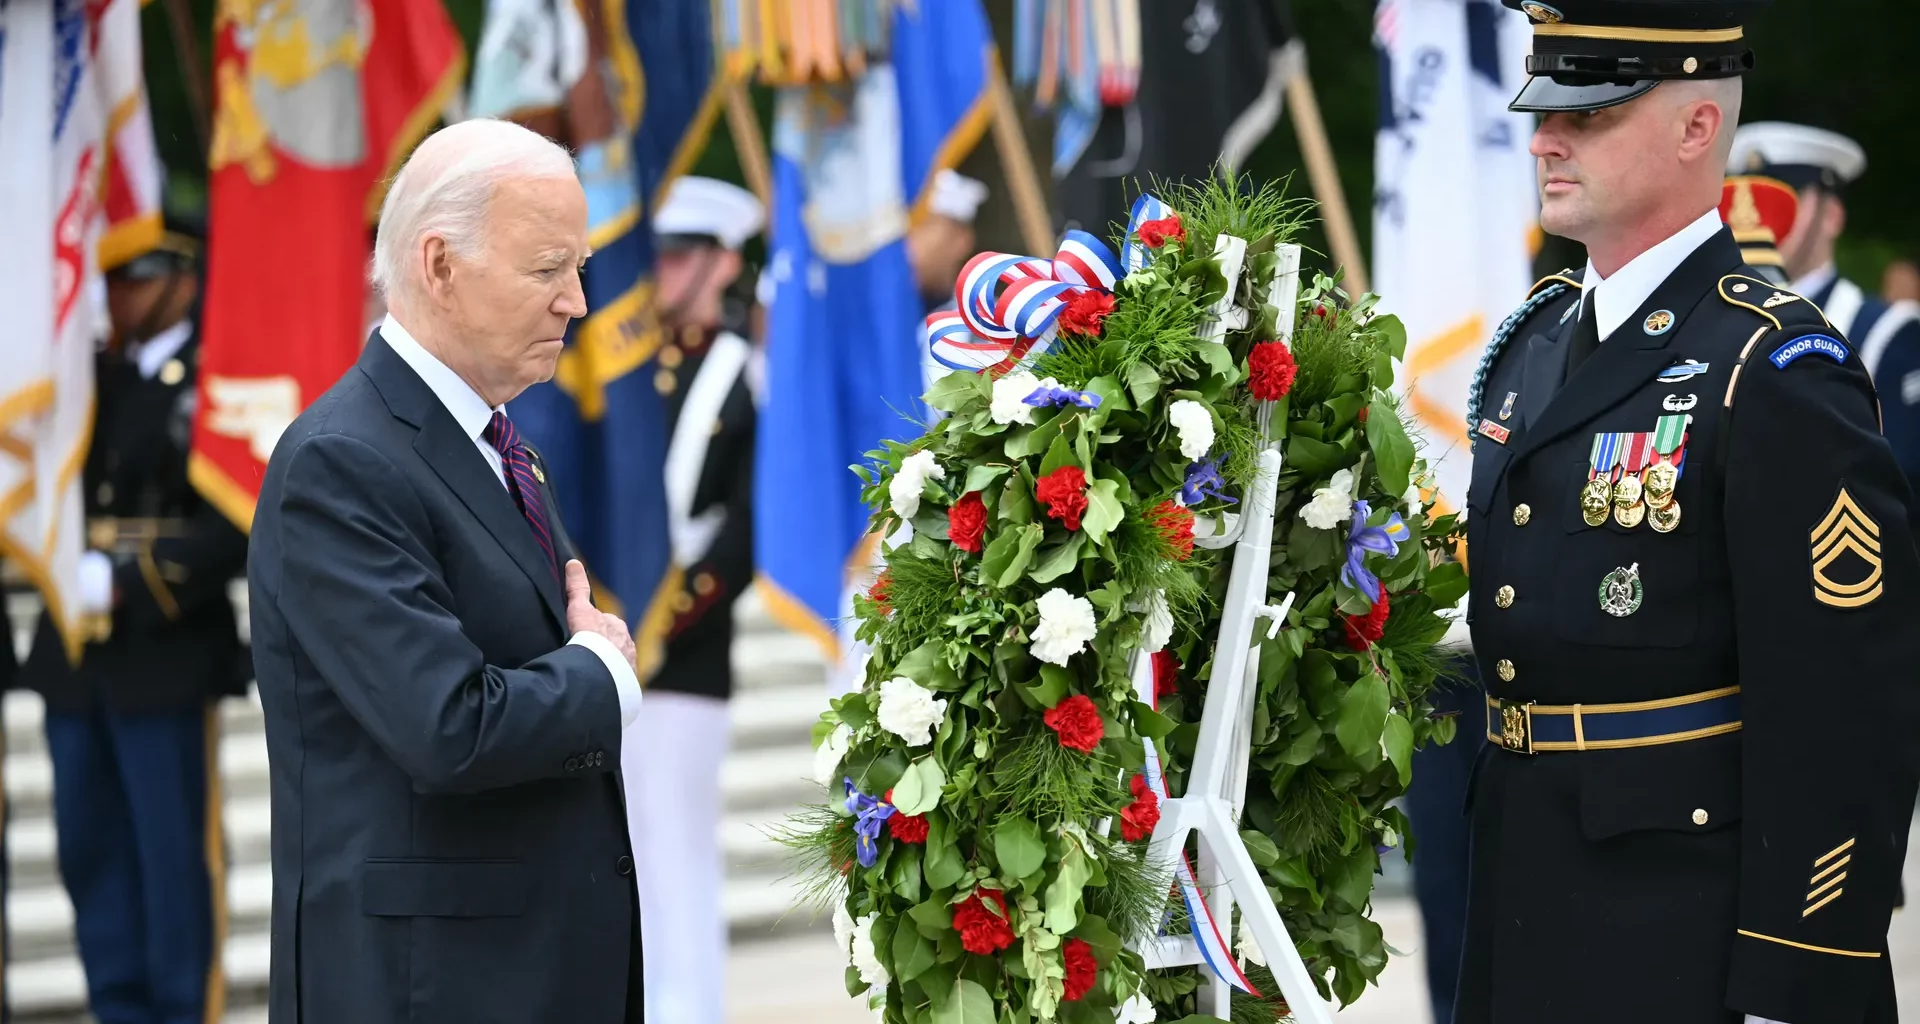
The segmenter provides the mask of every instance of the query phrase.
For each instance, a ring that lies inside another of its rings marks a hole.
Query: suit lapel
[[[1568,341],[1578,318],[1574,316],[1561,323],[1551,335],[1537,334],[1529,336],[1526,358],[1522,376],[1522,423],[1528,431],[1551,401],[1563,381]]]
[[[358,365],[379,390],[395,417],[417,428],[414,447],[433,470],[533,582],[557,625],[564,631],[566,621],[562,589],[525,518],[472,439],[461,428],[443,403],[376,330],[366,345]]]
[[[1629,319],[1625,320],[1563,384],[1515,448],[1514,456],[1517,460],[1574,431],[1635,393],[1675,359],[1668,342],[1681,334],[1687,317],[1715,288],[1720,277],[1742,266],[1742,259],[1730,233],[1724,227],[1685,259]],[[1669,328],[1652,334],[1645,327],[1650,314],[1667,310],[1674,318]]]

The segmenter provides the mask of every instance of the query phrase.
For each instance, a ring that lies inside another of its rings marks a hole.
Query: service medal
[[[1580,500],[1583,519],[1589,526],[1600,526],[1605,523],[1612,495],[1614,471],[1619,461],[1624,434],[1603,432],[1595,435],[1590,454],[1590,470],[1589,479],[1583,488]]]
[[[1647,464],[1653,453],[1652,435],[1647,432],[1623,434],[1621,465],[1622,477],[1614,486],[1612,492],[1613,502],[1617,508],[1623,510],[1641,502],[1643,487],[1639,473]]]
[[[1673,532],[1680,524],[1682,512],[1681,506],[1676,500],[1666,505],[1652,510],[1649,514],[1650,525],[1656,532],[1664,534]]]
[[[1598,590],[1599,603],[1602,611],[1619,619],[1636,613],[1642,605],[1644,593],[1636,562],[1629,567],[1617,568],[1603,577]]]
[[[1685,449],[1691,417],[1683,413],[1658,417],[1652,436],[1652,443],[1655,455],[1653,464],[1645,475],[1645,500],[1653,509],[1664,506],[1673,500],[1684,468]]]
[[[1609,513],[1611,487],[1607,478],[1595,477],[1589,480],[1582,491],[1580,502],[1583,519],[1587,525],[1596,527],[1604,525]]]
[[[1663,461],[1656,463],[1647,470],[1644,479],[1644,500],[1651,507],[1657,509],[1665,506],[1672,501],[1679,476],[1678,468],[1671,463]]]
[[[1613,510],[1613,517],[1616,523],[1622,527],[1630,529],[1637,527],[1647,516],[1647,505],[1637,502],[1631,505],[1622,506],[1616,505]],[[1626,479],[1632,480],[1637,484],[1639,480],[1630,477]]]

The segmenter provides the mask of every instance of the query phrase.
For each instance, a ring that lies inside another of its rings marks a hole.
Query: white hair
[[[503,120],[479,118],[452,124],[422,141],[395,177],[381,207],[369,280],[384,297],[408,286],[408,265],[426,234],[439,234],[455,256],[471,259],[480,252],[488,207],[498,183],[509,178],[548,178],[576,176],[572,158],[564,148],[523,126]]]

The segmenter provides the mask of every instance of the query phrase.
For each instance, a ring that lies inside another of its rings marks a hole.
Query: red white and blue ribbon
[[[1173,209],[1157,197],[1144,192],[1136,200],[1131,209],[1123,255],[1124,274],[1130,274],[1151,265],[1153,253],[1139,240],[1139,229],[1142,224],[1152,221],[1165,219],[1174,215]]]
[[[1119,262],[1106,244],[1085,231],[1069,231],[1053,260],[995,252],[980,252],[963,267],[954,292],[958,308],[934,313],[926,319],[926,337],[933,359],[950,369],[976,371],[1014,363],[1045,350],[1053,343],[1061,310],[1075,294],[1086,291],[1110,293],[1121,275]]]
[[[1175,863],[1175,876],[1187,911],[1192,933],[1203,958],[1214,974],[1229,985],[1255,996],[1262,994],[1246,977],[1240,968],[1224,932],[1201,893],[1191,861],[1182,848]],[[1144,774],[1148,784],[1158,800],[1168,800],[1169,796],[1157,750],[1153,740],[1149,738],[1143,741],[1145,760]],[[1152,674],[1146,673],[1144,680],[1136,680],[1136,696],[1157,709]]]

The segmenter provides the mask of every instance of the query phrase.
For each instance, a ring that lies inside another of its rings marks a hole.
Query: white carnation
[[[872,938],[872,930],[875,920],[874,915],[865,915],[854,924],[851,939],[851,961],[864,982],[877,988],[887,985],[890,976],[876,954]]]
[[[1238,949],[1241,956],[1247,961],[1257,965],[1265,966],[1267,962],[1250,925],[1250,916],[1243,912],[1241,916],[1238,932]]]
[[[923,490],[928,480],[946,480],[946,470],[937,463],[932,452],[923,450],[907,457],[889,484],[890,505],[893,511],[903,519],[911,519],[918,511]]]
[[[1197,460],[1205,456],[1215,440],[1213,417],[1205,405],[1192,400],[1182,399],[1171,404],[1168,414],[1169,420],[1179,435],[1181,454],[1189,460]]]
[[[856,924],[843,902],[836,900],[833,911],[832,924],[836,947],[844,954],[850,955]]]
[[[1402,499],[1407,511],[1407,518],[1412,521],[1421,518],[1423,499],[1418,481],[1412,481]]]
[[[1351,518],[1353,501],[1352,492],[1354,482],[1351,470],[1342,469],[1336,472],[1326,486],[1316,489],[1311,500],[1299,513],[1311,527],[1318,529],[1333,529],[1340,523]]]
[[[1036,391],[1044,383],[1026,371],[1015,371],[993,382],[990,412],[992,421],[997,424],[1032,424],[1034,407],[1025,404],[1025,399]],[[1044,384],[1048,386],[1057,386],[1051,377]]]
[[[814,751],[814,776],[820,785],[830,787],[836,782],[841,762],[850,743],[852,733],[848,725],[841,723],[828,735]]]
[[[1064,667],[1073,655],[1085,649],[1096,633],[1096,620],[1093,607],[1086,598],[1073,595],[1060,588],[1052,588],[1038,599],[1039,622],[1032,634],[1031,653],[1039,660]]]
[[[1154,1024],[1158,1020],[1156,1012],[1150,1000],[1143,994],[1135,993],[1116,1012],[1116,1024]]]
[[[898,736],[911,747],[931,743],[933,731],[943,717],[947,701],[934,698],[933,693],[905,676],[897,676],[881,684],[877,721],[882,728]]]
[[[1174,624],[1164,590],[1156,589],[1149,596],[1144,608],[1146,619],[1143,629],[1142,643],[1144,651],[1149,654],[1160,652],[1171,638]]]

